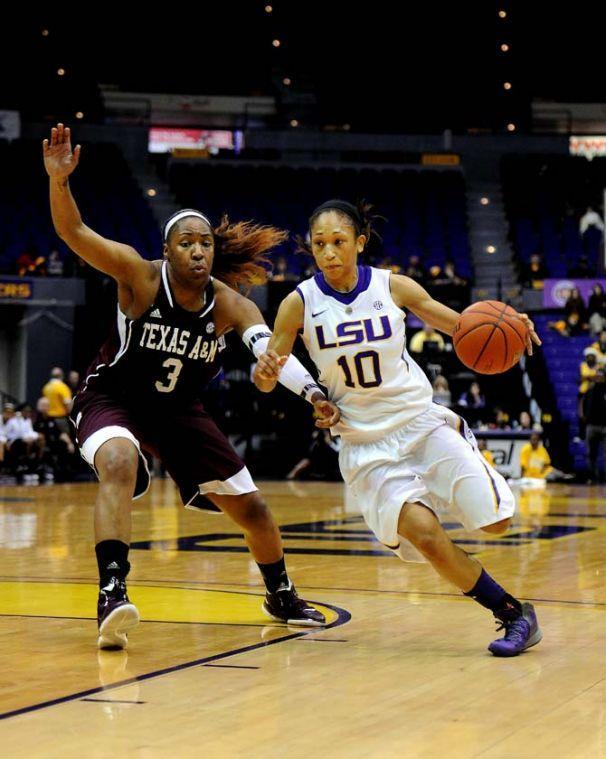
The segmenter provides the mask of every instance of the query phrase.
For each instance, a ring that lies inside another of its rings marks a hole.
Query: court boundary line
[[[308,590],[369,593],[401,595],[416,595],[452,598],[461,600],[466,598],[463,594],[434,591],[408,590],[385,590],[366,588],[354,588],[301,585],[297,584],[298,589]],[[28,578],[5,576],[0,576],[0,582],[11,581],[28,583],[39,582],[50,584],[98,584],[98,579],[75,578],[63,580],[35,576]],[[606,607],[606,602],[539,598],[520,594],[522,599],[536,602],[554,604],[562,604],[595,607]],[[170,585],[166,583],[178,583],[183,581],[175,580],[158,580],[151,581],[130,581],[131,587],[154,587],[152,583],[161,583],[155,587],[163,587],[171,589],[198,590],[187,585]],[[244,583],[226,583],[219,581],[208,580],[204,581],[189,580],[185,583],[193,585],[218,585],[225,588],[238,587],[258,588],[264,590],[260,584]],[[210,592],[232,592],[236,594],[264,596],[261,594],[235,590],[234,591],[216,590],[212,588],[202,588]],[[169,624],[233,624],[243,625],[246,623],[165,622]],[[0,613],[0,616],[29,617],[40,616],[36,615],[4,614]],[[60,619],[93,619],[93,617],[56,617]],[[331,609],[330,604],[319,601],[312,601]],[[144,620],[161,623],[160,620]],[[46,618],[53,618],[46,615],[41,615]]]
[[[224,665],[218,664],[208,663],[201,666],[212,668],[225,668],[232,669],[255,670],[259,670],[262,668],[257,666],[235,665]]]
[[[272,624],[269,620],[266,624],[262,623],[239,623],[217,622],[206,622],[167,620],[145,619],[141,619],[139,624],[145,624],[149,623],[156,624],[199,625],[204,626],[224,626],[247,627],[255,627],[259,628],[270,627],[273,629],[281,629],[283,625],[276,623]],[[0,618],[46,619],[49,620],[73,620],[89,622],[95,620],[95,617],[58,616],[54,615],[24,614],[18,614],[4,613],[0,612]],[[321,606],[331,608],[328,604],[321,602],[316,602]]]
[[[0,721],[6,719],[19,716],[61,704],[82,699],[96,693],[104,693],[121,687],[189,669],[233,656],[264,648],[279,643],[300,638],[318,631],[318,628],[315,627],[268,641],[264,641],[191,661],[167,667],[104,686],[99,686],[82,691],[6,712],[0,714]],[[325,630],[346,624],[352,618],[349,611],[333,605],[323,603],[322,605],[333,610],[337,613],[337,620],[321,629]],[[312,600],[311,603],[320,603]]]
[[[133,700],[105,699],[82,698],[81,701],[86,702],[98,703],[131,704],[145,704],[148,702],[139,700],[131,701]]]

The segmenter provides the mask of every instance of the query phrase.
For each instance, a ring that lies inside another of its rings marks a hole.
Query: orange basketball
[[[453,336],[453,343],[457,356],[465,366],[481,374],[495,374],[507,371],[519,361],[525,350],[527,330],[514,309],[502,302],[489,300],[475,303],[463,311],[457,322]]]

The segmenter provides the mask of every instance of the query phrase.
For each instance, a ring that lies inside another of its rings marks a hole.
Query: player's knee
[[[95,457],[95,465],[99,474],[100,482],[110,482],[116,484],[131,485],[136,478],[138,465],[138,451],[133,443],[125,439],[113,439],[101,446]]]
[[[443,536],[443,531],[434,515],[424,507],[413,504],[410,508],[402,510],[398,525],[398,533],[407,540],[430,561],[440,556],[444,549]]]
[[[414,545],[421,554],[431,562],[439,559],[444,550],[444,545],[441,533],[439,529],[425,530],[414,535],[408,536],[408,540]]]
[[[511,518],[507,518],[485,526],[480,529],[485,532],[493,534],[502,534],[507,531],[511,524]]]
[[[234,513],[234,517],[240,526],[248,531],[252,531],[266,527],[268,522],[272,519],[270,511],[265,502],[257,492],[242,495],[238,497],[238,505],[237,514]]]

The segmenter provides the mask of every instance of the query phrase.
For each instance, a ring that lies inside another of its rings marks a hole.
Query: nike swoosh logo
[[[312,318],[314,318],[320,315],[328,310],[329,309],[325,309],[319,312],[315,313],[312,312]]]

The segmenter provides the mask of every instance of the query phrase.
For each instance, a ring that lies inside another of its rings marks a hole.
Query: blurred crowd
[[[602,481],[600,454],[603,462],[606,451],[606,330],[601,330],[598,339],[585,349],[582,362],[579,367],[579,390],[578,397],[579,431],[580,436],[585,438],[588,452],[590,472],[590,483]]]
[[[535,289],[543,289],[545,279],[550,277],[551,273],[542,253],[537,251],[531,255],[527,263],[521,266],[520,275],[520,280],[523,285]],[[578,230],[580,238],[584,242],[590,230],[600,236],[604,235],[604,225],[602,217],[592,206],[588,206],[584,212],[578,217]],[[567,268],[566,276],[575,279],[584,279],[596,277],[596,268],[590,264],[589,255],[583,254],[569,264]],[[573,214],[572,209],[568,211]]]
[[[587,334],[598,335],[606,328],[606,295],[601,284],[594,283],[591,294],[586,303],[579,291],[576,287],[571,288],[569,296],[566,300],[561,318],[550,322],[548,326],[562,335],[567,337]]]
[[[5,399],[0,420],[0,476],[5,481],[23,484],[72,480],[82,468],[75,442],[73,426],[69,420],[72,400],[80,381],[78,371],[71,370],[66,379],[61,367],[54,367],[34,406],[30,402],[16,403]]]

